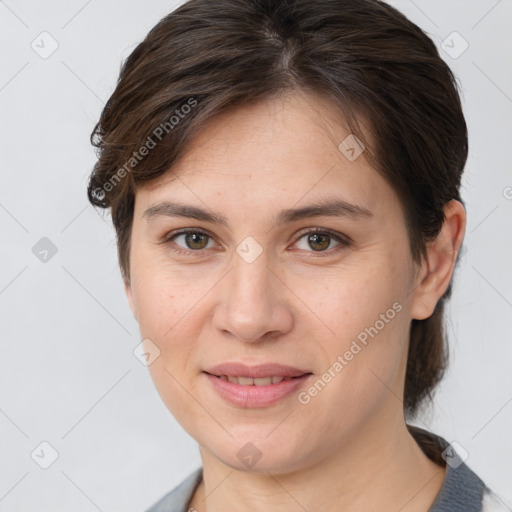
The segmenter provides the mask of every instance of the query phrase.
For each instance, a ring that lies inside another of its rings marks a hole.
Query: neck
[[[306,510],[321,510],[325,512],[359,512],[363,510],[399,510],[403,512],[427,512],[444,482],[445,468],[436,464],[427,457],[407,430],[404,420],[385,423],[380,417],[374,425],[370,424],[345,440],[342,449],[334,449],[329,457],[296,471],[283,473],[241,471],[227,466],[202,447],[201,454],[203,465],[203,479],[188,506],[200,512],[218,512],[226,510],[243,510],[249,512],[302,512]]]

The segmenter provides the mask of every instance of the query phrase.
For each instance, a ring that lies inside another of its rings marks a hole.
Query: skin
[[[402,399],[411,319],[427,319],[449,284],[466,226],[465,210],[460,202],[452,201],[445,206],[446,219],[438,238],[428,244],[428,257],[419,265],[413,263],[401,205],[393,189],[367,162],[363,154],[351,162],[337,148],[350,132],[332,116],[332,106],[319,96],[296,92],[214,117],[192,141],[185,156],[162,178],[137,190],[131,243],[130,282],[125,284],[129,304],[139,324],[142,338],[150,338],[161,354],[148,368],[163,402],[187,432],[199,443],[204,476],[189,505],[199,512],[232,510],[257,511],[428,511],[441,487],[446,471],[426,457],[405,428]],[[347,349],[360,332],[372,325],[397,301],[403,308],[307,405],[299,403],[296,392],[272,406],[256,409],[230,405],[216,393],[202,371],[212,365],[237,360],[249,365],[273,361],[312,371],[315,382]],[[320,216],[272,225],[281,209],[302,207],[326,199],[338,198],[368,209],[373,215],[359,218]],[[226,216],[228,226],[195,219],[162,216],[146,219],[143,212],[162,201],[177,201]],[[250,264],[235,251],[248,235],[254,238],[264,252]],[[249,441],[263,454],[257,464],[248,469],[236,454]],[[329,230],[351,239],[350,245],[340,244],[335,238],[307,241],[312,228]],[[178,229],[196,229],[208,235],[195,244],[183,235],[169,239]]]

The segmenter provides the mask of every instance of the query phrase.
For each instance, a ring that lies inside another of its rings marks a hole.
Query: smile
[[[248,366],[241,363],[225,363],[208,369],[203,372],[210,385],[216,393],[223,401],[236,406],[250,408],[270,407],[282,401],[300,388],[312,376],[312,372],[302,370],[294,367],[271,363],[257,366]]]

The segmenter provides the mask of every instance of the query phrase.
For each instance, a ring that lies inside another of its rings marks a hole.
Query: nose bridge
[[[291,314],[282,299],[283,295],[278,289],[283,287],[270,268],[270,262],[266,252],[261,249],[257,255],[256,248],[249,240],[246,245],[240,244],[233,259],[233,266],[224,284],[224,300],[216,316],[216,327],[221,330],[230,332],[236,337],[244,341],[257,341],[271,331],[285,331],[289,329],[291,322]]]
[[[272,274],[269,268],[269,260],[266,254],[261,253],[254,261],[248,261],[238,255],[234,258],[233,265],[233,269],[231,273],[231,287],[233,291],[233,297],[238,299],[234,304],[239,304],[248,303],[248,305],[253,307],[258,304],[262,304],[264,307],[266,301],[270,300],[270,277]],[[255,304],[250,305],[254,300]]]

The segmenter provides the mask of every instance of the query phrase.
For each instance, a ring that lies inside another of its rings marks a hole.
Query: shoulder
[[[187,506],[196,488],[199,484],[202,478],[202,468],[199,468],[191,474],[175,488],[161,498],[148,509],[144,512],[187,512]]]
[[[452,445],[440,436],[417,427],[408,426],[409,430],[426,455],[435,462],[446,467],[446,475],[442,486],[429,512],[512,512],[512,509],[507,506],[482,480],[462,459]]]
[[[429,512],[512,512],[511,510],[481,479],[469,466],[462,462],[457,467],[447,464],[447,469],[444,483],[434,503]]]

